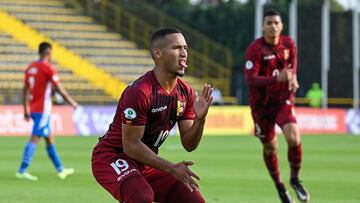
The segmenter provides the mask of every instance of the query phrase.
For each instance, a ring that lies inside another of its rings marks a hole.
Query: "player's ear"
[[[153,48],[152,51],[154,59],[158,59],[161,58],[162,54],[160,48]]]

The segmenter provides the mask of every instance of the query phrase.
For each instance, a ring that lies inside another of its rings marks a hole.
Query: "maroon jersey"
[[[293,105],[294,94],[289,89],[289,82],[277,82],[276,77],[281,71],[284,68],[290,65],[296,75],[297,64],[296,47],[294,42],[290,37],[284,36],[280,36],[280,42],[276,45],[271,45],[267,43],[263,37],[257,39],[247,48],[245,59],[247,60],[244,68],[245,80],[249,88],[249,100],[252,111],[255,112],[272,113],[277,111],[284,105]]]
[[[101,150],[110,151],[122,152],[122,124],[125,124],[135,126],[145,126],[145,130],[142,142],[156,153],[158,152],[158,148],[168,136],[169,132],[177,122],[183,120],[194,119],[195,115],[193,110],[193,106],[195,98],[195,93],[190,87],[178,78],[176,86],[170,94],[166,92],[158,82],[156,78],[153,70],[148,72],[137,80],[124,91],[119,101],[114,119],[107,132],[101,139],[97,147]]]

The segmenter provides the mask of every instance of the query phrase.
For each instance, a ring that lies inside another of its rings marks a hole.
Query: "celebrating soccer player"
[[[39,45],[39,51],[40,59],[37,61],[30,64],[25,72],[25,85],[23,89],[23,97],[24,117],[27,121],[31,117],[34,123],[31,135],[32,135],[25,147],[21,165],[16,175],[17,178],[35,181],[39,179],[26,171],[33,157],[37,145],[42,137],[45,139],[47,152],[49,157],[52,161],[58,173],[59,178],[64,179],[69,175],[74,174],[74,169],[70,168],[63,168],[63,167],[54,145],[54,138],[51,134],[50,121],[51,108],[52,104],[51,98],[52,86],[54,85],[56,90],[74,107],[78,105],[68,94],[67,92],[60,83],[56,68],[51,64],[52,48],[50,44],[46,42],[44,42]]]
[[[290,183],[297,195],[298,199],[302,202],[306,202],[310,200],[310,195],[304,187],[299,179],[299,174],[301,166],[302,154],[302,147],[300,139],[300,133],[296,121],[294,107],[294,94],[299,87],[296,74],[297,64],[296,48],[293,40],[289,37],[281,35],[283,27],[279,11],[270,10],[264,13],[263,24],[263,37],[255,40],[248,48],[246,54],[246,63],[244,69],[246,83],[249,88],[249,99],[252,112],[252,116],[255,124],[255,135],[261,140],[263,147],[263,157],[267,168],[275,184],[282,202],[287,203],[293,202],[280,176],[277,154],[277,139],[275,135],[275,124],[280,126],[288,144],[288,160],[290,164],[291,172]]]
[[[212,101],[212,89],[210,85],[204,84],[201,96],[197,98],[194,90],[178,78],[184,76],[187,65],[187,45],[184,37],[179,30],[172,28],[162,28],[153,33],[151,40],[151,52],[155,63],[155,67],[138,79],[124,91],[120,99],[114,119],[107,132],[100,140],[93,150],[92,161],[93,174],[98,183],[108,191],[115,199],[128,203],[149,203],[154,202],[191,203],[200,203],[205,202],[199,191],[196,179],[200,178],[189,168],[194,163],[190,161],[184,161],[177,163],[173,163],[158,156],[158,149],[168,136],[171,129],[178,123],[182,146],[189,152],[196,149],[202,137],[205,120],[209,107]]]

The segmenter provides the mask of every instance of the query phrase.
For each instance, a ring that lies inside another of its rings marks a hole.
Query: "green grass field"
[[[110,195],[97,184],[92,176],[90,166],[90,157],[92,148],[97,141],[97,137],[57,137],[56,145],[64,166],[74,167],[77,173],[65,180],[58,179],[56,175],[55,170],[47,156],[44,143],[39,145],[29,171],[41,179],[37,182],[28,182],[15,179],[14,174],[20,163],[23,147],[29,137],[0,137],[0,203],[62,203],[66,202],[75,203],[115,202]],[[185,160],[194,160],[195,164],[192,168],[201,178],[201,190],[208,203],[279,203],[275,188],[268,175],[262,160],[260,143],[255,138],[248,136],[231,137],[227,136],[219,137],[209,137],[205,136],[199,148],[194,153],[187,153],[182,149],[178,137],[170,137],[161,148],[160,155],[174,162]],[[360,137],[352,136],[303,136],[303,147],[304,151],[302,177],[306,185],[311,192],[311,202],[318,203],[360,203]],[[283,178],[288,185],[289,169],[286,159],[286,145],[281,136],[279,147],[279,159]],[[289,188],[291,195],[295,197],[293,191]]]

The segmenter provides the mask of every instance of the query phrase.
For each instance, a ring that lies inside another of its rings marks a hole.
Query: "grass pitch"
[[[23,148],[29,137],[0,137],[0,203],[83,203],[116,202],[109,194],[96,183],[91,174],[90,159],[92,147],[97,143],[97,137],[56,137],[56,146],[64,166],[76,168],[75,175],[63,180],[58,179],[55,170],[46,153],[44,142],[39,145],[29,171],[40,178],[38,182],[32,182],[17,180],[14,175],[20,163]],[[199,148],[194,153],[188,153],[183,150],[178,137],[170,137],[160,149],[160,155],[174,162],[185,160],[193,160],[196,164],[191,168],[201,177],[200,188],[203,195],[208,203],[279,203],[275,188],[266,170],[263,162],[260,142],[256,138],[249,136],[232,137],[228,136],[210,137],[205,136]],[[318,203],[360,203],[360,136],[303,136],[303,158],[302,179],[311,193],[311,202]],[[295,194],[288,185],[289,173],[289,168],[286,156],[286,145],[283,138],[279,135],[279,159],[282,176],[286,183],[291,194],[295,199]]]

